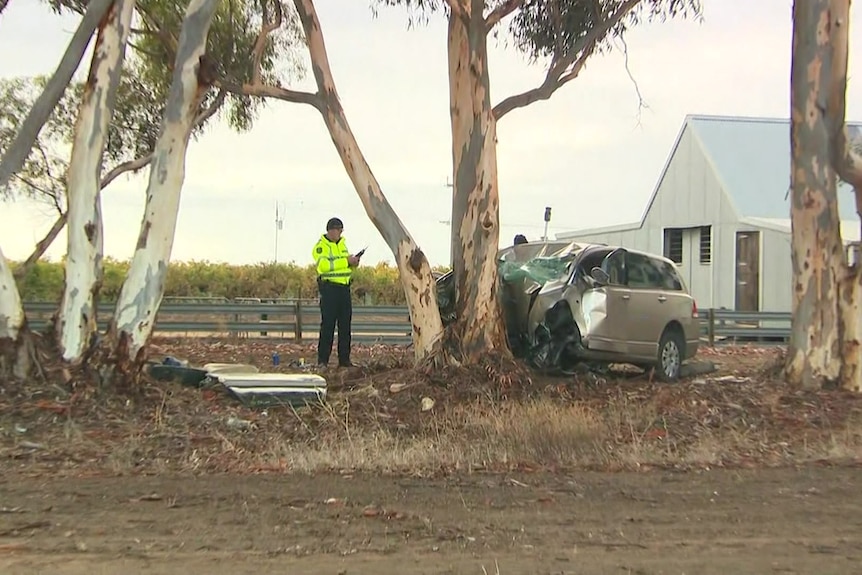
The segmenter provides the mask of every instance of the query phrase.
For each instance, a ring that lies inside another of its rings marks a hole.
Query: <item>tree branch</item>
[[[168,66],[173,66],[173,60],[175,57],[177,46],[177,40],[169,31],[165,29],[155,16],[138,1],[136,8],[141,15],[146,24],[153,28],[151,32],[160,38],[168,53]]]
[[[160,37],[159,31],[144,28],[140,28],[132,27],[130,29],[130,33],[135,35],[150,36],[155,36]]]
[[[853,147],[848,132],[848,127],[845,125],[840,127],[833,136],[833,146],[835,153],[835,169],[841,179],[850,184],[855,188],[862,191],[862,156]]]
[[[51,198],[51,204],[61,213],[63,212],[59,207],[59,201],[57,192],[50,190],[39,185],[35,182],[25,176],[23,176],[19,173],[12,177],[20,182],[25,186],[31,188],[42,195]]]
[[[262,0],[262,9],[263,15],[261,29],[257,37],[253,50],[253,63],[251,85],[260,85],[261,68],[260,70],[263,55],[269,35],[281,27],[283,22],[283,8],[280,0],[274,1],[275,9],[275,18],[271,23],[268,19],[266,7],[270,0]]]
[[[640,127],[641,114],[644,109],[648,109],[648,105],[646,103],[640,90],[639,84],[634,77],[629,64],[629,56],[627,43],[622,32],[619,38],[623,48],[625,70],[634,87],[638,101],[637,118],[637,123]]]
[[[849,1],[831,0],[829,11],[831,21],[829,28],[831,35],[832,66],[830,84],[828,88],[827,117],[830,132],[832,164],[841,179],[854,187],[857,195],[857,211],[862,212],[862,206],[858,205],[862,194],[862,156],[853,148],[846,124],[846,98],[849,49]]]
[[[30,270],[35,264],[44,254],[65,226],[67,219],[67,213],[63,212],[54,223],[43,239],[38,242],[34,250],[28,258],[17,268],[13,274],[14,278],[18,281],[25,277]]]
[[[157,58],[161,56],[153,52],[145,49],[138,45],[133,42],[129,41],[128,45],[134,49],[135,51],[153,58]]]
[[[68,212],[61,211],[59,216],[47,233],[36,245],[33,252],[28,257],[14,272],[15,279],[19,280],[24,277],[35,264],[44,254],[62,230],[67,222]],[[152,161],[152,153],[120,164],[109,171],[102,179],[100,183],[100,190],[104,189],[118,177],[125,173],[137,171],[147,166]]]
[[[214,86],[222,90],[236,95],[269,98],[295,103],[307,104],[321,111],[323,110],[323,101],[319,94],[288,89],[278,86],[269,85],[261,83],[261,63],[267,40],[270,35],[283,25],[284,17],[283,9],[280,0],[274,1],[276,13],[274,20],[269,20],[264,8],[263,21],[252,52],[253,63],[251,83],[241,83],[233,82],[226,78],[219,79],[214,82]],[[270,0],[263,0],[265,7]]]
[[[524,0],[507,0],[491,11],[485,20],[485,25],[487,30],[491,30],[503,19],[518,9],[524,4]]]
[[[215,115],[224,103],[226,98],[226,90],[220,89],[212,103],[196,117],[191,128],[195,129]]]
[[[223,79],[215,81],[214,85],[218,88],[234,94],[267,98],[271,98],[294,103],[307,104],[319,110],[323,110],[323,101],[319,94],[307,92],[292,90],[276,86],[261,84],[256,85],[248,84],[241,84],[233,83]]]
[[[70,82],[99,23],[114,0],[93,0],[88,4],[87,9],[69,43],[55,71],[23,121],[14,139],[0,159],[0,188],[6,187],[13,174],[19,171],[26,160],[39,133],[58,103]]]
[[[123,174],[130,172],[136,172],[145,167],[152,161],[152,153],[147,154],[147,155],[119,164],[110,170],[102,179],[100,183],[100,190],[104,189],[114,181],[118,177]]]
[[[552,60],[545,78],[539,87],[506,98],[496,105],[493,110],[497,120],[513,110],[518,108],[525,107],[535,102],[549,99],[555,91],[578,76],[586,62],[606,34],[637,6],[642,0],[626,0],[609,18],[594,25],[589,32],[579,39],[566,55],[556,54]]]
[[[587,60],[592,54],[597,44],[597,40],[592,40],[584,46],[580,57],[570,66],[567,58],[552,63],[544,80],[540,86],[506,98],[496,105],[493,109],[494,116],[498,120],[508,113],[518,108],[525,107],[538,101],[547,100],[552,96],[555,91],[578,76]]]
[[[449,7],[451,14],[457,17],[463,17],[465,12],[464,7],[461,3],[462,0],[443,0],[445,4]]]
[[[47,250],[62,230],[67,221],[67,212],[62,212],[45,236],[36,245],[35,249],[22,265],[17,268],[14,274],[16,280],[23,278]],[[119,176],[129,172],[136,172],[146,167],[152,160],[154,154],[150,153],[144,156],[119,164],[110,170],[100,181],[100,190],[104,190],[108,186]],[[226,92],[221,90],[212,103],[195,118],[193,126],[196,127],[201,125],[218,111],[225,101]]]

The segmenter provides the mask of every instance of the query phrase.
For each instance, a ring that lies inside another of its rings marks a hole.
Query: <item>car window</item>
[[[612,250],[610,249],[596,249],[583,255],[578,264],[578,271],[585,276],[589,276],[594,267],[601,267],[605,258]]]
[[[628,253],[626,264],[628,286],[632,288],[651,289],[658,289],[678,291],[682,290],[681,280],[673,267],[666,262],[640,254]]]
[[[626,267],[625,262],[627,253],[623,250],[616,250],[608,255],[603,263],[603,268],[610,278],[610,284],[615,285],[625,285],[626,281]]]
[[[664,281],[665,289],[676,291],[683,291],[683,286],[682,281],[675,267],[671,264],[665,261],[656,260],[660,267],[662,275]]]

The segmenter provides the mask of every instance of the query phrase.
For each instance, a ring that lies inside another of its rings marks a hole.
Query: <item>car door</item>
[[[585,318],[590,325],[588,347],[592,349],[623,354],[628,352],[625,329],[625,318],[628,312],[630,294],[626,282],[626,250],[621,248],[613,251],[604,258],[601,267],[608,275],[610,279],[609,284],[590,290],[584,294],[583,307]],[[591,299],[604,299],[604,310],[600,311],[600,306],[591,304]]]
[[[695,314],[695,301],[685,285],[678,271],[672,263],[664,260],[658,260],[658,266],[661,272],[669,309],[665,313],[669,321],[674,320],[680,323],[683,328],[687,345],[697,345],[700,335],[700,321]]]
[[[657,355],[658,344],[665,326],[675,315],[676,302],[668,295],[660,265],[662,263],[644,254],[628,252],[626,257],[627,281],[630,297],[625,329],[629,353],[633,356],[651,359]]]

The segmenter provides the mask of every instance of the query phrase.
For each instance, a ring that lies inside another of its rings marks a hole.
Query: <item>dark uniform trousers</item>
[[[320,280],[319,283],[321,323],[318,346],[318,364],[327,364],[332,350],[335,328],[338,327],[338,340],[337,351],[340,364],[350,364],[352,307],[350,287],[346,285]]]

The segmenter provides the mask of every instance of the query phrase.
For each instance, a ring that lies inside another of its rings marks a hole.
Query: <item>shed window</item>
[[[663,256],[678,264],[682,264],[683,260],[683,230],[680,228],[666,228],[664,231],[664,241]]]
[[[700,256],[699,260],[701,264],[711,264],[711,226],[704,226],[700,228]]]

